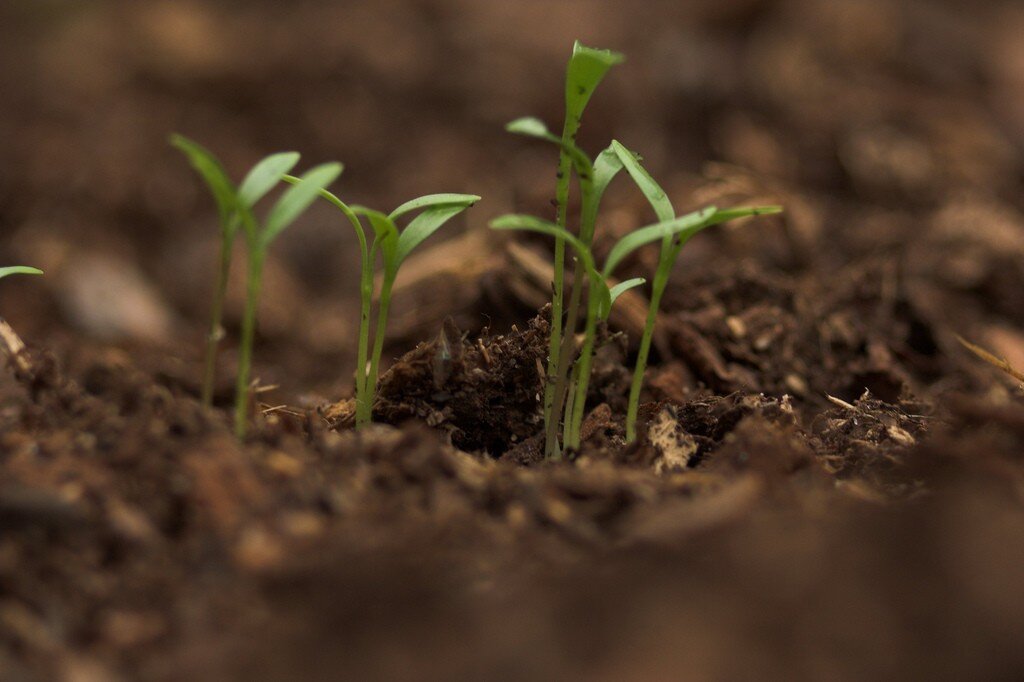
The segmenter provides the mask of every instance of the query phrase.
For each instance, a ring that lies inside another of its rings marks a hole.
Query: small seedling
[[[0,267],[0,279],[1,279],[10,275],[19,274],[38,275],[42,275],[44,274],[42,270],[33,267],[25,266],[8,266],[4,267]]]
[[[350,206],[326,189],[320,189],[319,195],[342,212],[355,230],[360,249],[360,293],[361,307],[355,380],[356,394],[356,427],[361,428],[370,423],[379,374],[380,361],[383,350],[392,289],[401,265],[414,249],[451,219],[480,200],[480,196],[463,194],[437,194],[424,196],[404,203],[388,214],[359,206]],[[376,316],[376,327],[371,344],[370,333],[376,262],[379,253],[383,263],[383,269]],[[419,211],[403,230],[398,229],[397,220]],[[368,240],[361,218],[368,220],[374,239]],[[286,176],[285,180],[291,183],[299,182],[298,178]]]
[[[677,217],[664,191],[639,164],[639,157],[615,141],[593,161],[574,143],[582,112],[594,89],[612,65],[622,62],[622,56],[609,51],[584,48],[577,41],[566,75],[566,119],[562,136],[556,136],[537,118],[520,118],[506,126],[508,131],[554,143],[561,149],[556,192],[557,215],[554,223],[522,215],[505,216],[492,222],[491,228],[527,230],[555,236],[551,334],[544,404],[546,457],[559,459],[558,422],[564,413],[562,436],[564,447],[578,448],[598,321],[609,314],[612,301],[626,290],[645,283],[639,277],[609,288],[608,282],[616,266],[635,249],[654,241],[662,241],[662,252],[652,286],[652,298],[634,376],[627,419],[627,440],[635,439],[635,423],[639,394],[658,308],[671,269],[686,241],[700,230],[725,221],[749,215],[777,212],[779,207],[738,208],[720,211],[714,207]],[[627,235],[612,249],[601,273],[596,271],[591,250],[601,199],[610,182],[625,168],[655,210],[658,222]],[[584,276],[590,284],[583,347],[573,363],[573,344],[583,286],[574,286],[563,323],[564,277],[564,245],[569,242],[577,256],[574,282],[581,283]],[[570,172],[575,171],[580,191],[580,221],[578,237],[567,229],[566,211]]]
[[[207,349],[202,399],[209,404],[211,400],[217,345],[223,334],[221,323],[232,249],[239,227],[245,236],[248,253],[247,296],[243,319],[235,402],[235,430],[237,437],[244,437],[247,425],[249,388],[253,342],[264,260],[270,245],[277,236],[297,219],[315,200],[319,192],[336,179],[342,171],[342,164],[332,162],[316,166],[294,182],[272,207],[262,222],[258,222],[253,212],[256,203],[270,192],[299,161],[300,155],[294,152],[279,153],[267,157],[255,165],[236,189],[215,157],[201,146],[177,134],[170,142],[184,152],[209,187],[218,206],[222,238],[220,264]]]

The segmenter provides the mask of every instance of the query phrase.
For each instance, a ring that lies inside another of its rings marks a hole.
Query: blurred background
[[[779,276],[828,279],[840,269],[876,257],[895,258],[906,273],[943,284],[945,295],[916,302],[1014,358],[1022,351],[1024,258],[1024,6],[1017,0],[650,0],[634,3],[593,0],[490,2],[479,0],[298,0],[291,2],[224,0],[5,0],[0,15],[0,263],[41,266],[45,279],[6,280],[0,288],[0,309],[30,341],[58,346],[85,341],[157,349],[154,362],[187,384],[197,371],[219,237],[213,203],[186,163],[165,141],[172,131],[192,137],[218,154],[233,178],[269,152],[295,148],[306,165],[337,159],[347,166],[335,189],[346,200],[387,209],[423,192],[474,192],[485,199],[407,270],[396,301],[393,354],[436,332],[445,313],[454,313],[464,329],[521,322],[539,300],[517,288],[505,244],[484,230],[489,218],[511,209],[549,215],[555,180],[553,150],[504,133],[504,122],[529,113],[560,124],[564,68],[573,40],[626,52],[628,62],[612,72],[591,103],[580,142],[595,153],[613,136],[639,151],[682,210],[718,196],[786,202],[787,216],[751,231],[727,231],[696,244],[679,268],[694,272],[749,258]],[[330,207],[317,206],[276,243],[267,271],[257,360],[263,381],[334,397],[348,390],[354,341],[357,259],[350,229]],[[642,200],[618,185],[606,203],[607,229],[612,234],[648,220]],[[238,324],[244,268],[238,259],[228,315],[230,329]],[[230,342],[224,382],[230,381]]]

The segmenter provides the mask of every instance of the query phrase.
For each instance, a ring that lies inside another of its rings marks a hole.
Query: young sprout
[[[449,193],[428,195],[406,202],[387,214],[359,206],[349,206],[329,191],[321,189],[319,195],[342,212],[355,230],[360,250],[360,293],[361,307],[355,379],[356,397],[356,427],[360,428],[371,423],[393,285],[401,265],[414,249],[452,218],[476,203],[481,197],[474,195]],[[372,306],[374,295],[374,269],[379,253],[384,264],[376,318],[376,329],[371,343],[370,335]],[[407,225],[404,230],[399,230],[396,221],[418,211],[419,212]],[[373,239],[369,240],[360,218],[365,218],[371,226]],[[285,180],[291,183],[299,182],[298,178],[286,176]]]
[[[44,274],[42,270],[33,267],[25,266],[8,266],[4,267],[0,267],[0,279],[10,275],[19,274],[40,275]]]
[[[555,224],[563,229],[567,228],[567,212],[571,171],[576,170],[582,187],[585,182],[589,187],[595,184],[589,162],[576,146],[575,141],[585,109],[593,93],[610,69],[624,60],[623,55],[612,51],[589,48],[576,41],[566,70],[565,93],[565,114],[561,136],[555,136],[537,119],[528,118],[516,121],[507,126],[510,132],[542,138],[557,143],[560,149],[556,189],[556,215]],[[563,331],[565,238],[555,234],[554,267],[548,365],[543,407],[546,434],[545,451],[548,458],[557,458],[559,454],[557,437],[560,407],[565,395],[568,365],[565,355],[574,335],[580,287],[575,287],[565,327]],[[580,237],[584,243],[589,243],[589,236],[581,226]],[[581,275],[577,262],[576,274]]]
[[[171,137],[172,144],[183,151],[209,187],[218,206],[222,238],[219,270],[213,305],[210,333],[208,337],[202,399],[208,404],[212,401],[212,390],[217,344],[223,334],[221,323],[233,242],[240,226],[246,239],[248,254],[247,295],[242,328],[234,419],[235,432],[238,437],[244,437],[247,428],[248,400],[253,342],[264,260],[269,246],[278,235],[298,218],[315,200],[319,192],[336,179],[343,170],[340,163],[327,163],[315,167],[296,180],[272,207],[262,222],[257,221],[253,212],[256,203],[270,192],[299,161],[300,155],[294,152],[277,153],[267,157],[254,166],[236,189],[215,157],[199,145],[179,135]]]
[[[490,227],[497,230],[521,230],[545,234],[566,241],[575,252],[588,283],[587,309],[583,345],[573,368],[571,379],[566,382],[575,385],[567,398],[563,439],[565,448],[579,449],[586,397],[591,374],[591,364],[596,341],[596,329],[599,321],[607,320],[614,302],[622,293],[645,282],[642,278],[635,278],[610,287],[608,281],[616,266],[631,253],[642,246],[669,236],[692,234],[706,226],[715,216],[717,209],[710,207],[690,214],[644,227],[622,238],[611,250],[602,270],[597,271],[590,246],[561,226],[527,215],[505,215],[491,222]]]
[[[781,212],[782,206],[761,206],[757,207],[740,207],[716,212],[699,229],[672,234],[667,234],[663,237],[658,262],[652,284],[649,308],[634,370],[628,402],[626,424],[626,441],[632,443],[635,439],[640,395],[653,336],[654,327],[663,294],[667,286],[671,272],[685,243],[700,229],[723,223],[727,221],[748,216],[772,214]],[[668,221],[675,217],[675,211],[667,195],[661,187],[640,164],[640,157],[617,141],[613,141],[611,148],[650,204],[659,220]]]

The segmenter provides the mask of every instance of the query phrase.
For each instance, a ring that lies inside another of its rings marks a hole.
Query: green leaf
[[[319,196],[340,210],[349,220],[356,232],[360,245],[361,251],[364,257],[368,257],[368,250],[365,232],[359,218],[352,209],[335,195],[326,189],[320,189],[318,193]],[[287,183],[294,185],[300,183],[301,179],[290,175],[283,175],[282,180]]]
[[[479,201],[481,197],[475,195],[452,193],[440,193],[420,197],[404,203],[392,211],[389,217],[393,220],[397,220],[401,217],[416,210],[443,205],[459,205],[466,209]]]
[[[745,217],[753,216],[777,214],[783,212],[783,207],[779,205],[764,205],[766,206],[748,207],[737,207],[719,211],[709,220],[706,226],[718,225],[727,221]]]
[[[427,209],[414,218],[398,238],[396,257],[399,264],[421,243],[435,232],[453,217],[467,209],[472,204],[465,203],[461,204],[438,205]],[[480,197],[473,197],[474,202]]]
[[[663,189],[643,167],[639,162],[640,157],[617,141],[613,140],[612,147],[619,159],[652,207],[659,221],[665,221],[672,220],[676,214],[671,202]]]
[[[228,177],[218,160],[206,148],[183,136],[175,134],[170,136],[170,143],[185,154],[194,170],[201,176],[213,195],[218,208],[222,229],[229,230],[230,217],[235,211],[236,193],[234,186]]]
[[[312,203],[323,189],[337,178],[343,169],[340,163],[332,162],[316,166],[301,177],[299,182],[285,192],[272,208],[266,220],[260,239],[264,249],[281,232],[296,220]]]
[[[599,319],[606,319],[610,315],[611,307],[622,294],[631,289],[639,286],[645,283],[647,279],[641,278],[633,278],[622,282],[609,289],[607,298],[602,303],[601,309],[598,311]]]
[[[367,217],[375,234],[375,238],[371,250],[371,260],[375,257],[376,250],[380,250],[384,258],[385,272],[387,276],[392,276],[397,272],[398,262],[397,253],[399,237],[399,232],[393,220],[387,215],[375,210],[360,206],[353,206],[352,210],[358,215]]]
[[[608,296],[608,288],[602,276],[596,269],[590,249],[572,233],[557,224],[528,215],[520,214],[508,214],[491,221],[489,225],[490,229],[505,231],[511,230],[524,231],[529,231],[563,239],[576,251],[591,283],[597,290],[602,301]]]
[[[584,111],[594,91],[612,67],[624,61],[624,55],[608,50],[589,48],[576,41],[574,45],[572,56],[567,67],[566,86],[566,111],[573,128],[577,127]]]
[[[516,134],[546,141],[557,145],[569,155],[577,172],[581,177],[589,179],[592,174],[592,163],[587,154],[570,140],[566,141],[551,132],[541,120],[534,117],[523,117],[506,124],[506,131]]]
[[[627,291],[642,285],[647,282],[645,278],[633,278],[622,282],[610,288],[611,300],[613,304],[617,299],[620,296]]]
[[[246,206],[251,208],[273,188],[280,182],[283,175],[291,171],[301,158],[297,152],[284,152],[271,155],[263,159],[252,168],[240,185],[238,193],[239,202]]]
[[[623,168],[623,164],[615,150],[611,145],[598,155],[595,160],[593,166],[593,182],[594,200],[599,203],[604,193],[611,182]]]
[[[675,235],[681,235],[685,238],[704,227],[717,211],[716,207],[709,207],[674,219],[653,224],[639,229],[627,235],[615,244],[608,256],[603,270],[605,277],[609,276],[623,259],[638,248],[652,242],[656,241]]]
[[[44,274],[42,270],[33,267],[25,266],[9,266],[5,267],[0,267],[0,278],[15,274],[38,275],[42,275]]]

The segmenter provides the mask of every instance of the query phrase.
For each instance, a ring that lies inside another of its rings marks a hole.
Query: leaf
[[[613,147],[609,146],[598,155],[595,160],[593,166],[593,181],[594,201],[599,203],[608,186],[611,182],[624,167]]]
[[[583,113],[594,91],[612,67],[624,61],[624,55],[612,51],[585,47],[577,40],[574,45],[572,56],[567,67],[566,82],[566,112],[573,129],[577,128]]]
[[[399,234],[397,227],[390,217],[378,211],[360,206],[355,206],[351,209],[357,214],[367,217],[375,234],[375,238],[372,246],[370,255],[372,261],[378,248],[383,255],[386,275],[392,276],[396,273],[398,264],[397,253]]]
[[[460,205],[464,208],[469,208],[482,198],[476,195],[449,193],[440,193],[420,197],[404,203],[392,211],[389,217],[393,220],[397,220],[401,217],[415,210],[442,205]]]
[[[546,141],[557,145],[569,155],[578,174],[585,180],[589,179],[592,174],[592,163],[586,153],[571,141],[566,141],[551,132],[541,120],[533,117],[523,117],[507,124],[505,129],[509,132]]]
[[[239,202],[250,209],[275,186],[280,182],[283,175],[291,171],[301,158],[297,152],[284,152],[268,156],[255,165],[249,172],[241,184],[238,191]]]
[[[617,299],[620,296],[627,291],[642,285],[647,282],[645,278],[633,278],[622,282],[610,288],[611,303],[614,303]]]
[[[534,232],[563,239],[575,250],[584,266],[588,279],[593,287],[597,290],[598,298],[598,311],[607,304],[610,308],[609,296],[609,290],[601,274],[596,270],[590,249],[572,233],[557,224],[528,215],[520,214],[508,214],[491,221],[489,227],[496,230],[507,231],[513,230]]]
[[[777,214],[783,212],[783,207],[778,205],[767,205],[755,207],[739,207],[718,211],[707,223],[707,227],[720,224],[730,220],[752,216]]]
[[[228,230],[229,220],[235,209],[236,193],[234,186],[221,165],[213,154],[195,142],[181,135],[175,134],[170,136],[170,143],[185,154],[194,170],[201,176],[213,195],[218,208],[222,229]]]
[[[674,219],[653,224],[639,229],[627,235],[614,245],[607,258],[603,271],[605,276],[609,276],[623,259],[638,248],[652,242],[660,240],[673,235],[690,233],[700,230],[716,212],[716,207],[709,207]]]
[[[396,255],[398,265],[421,243],[435,232],[454,216],[469,208],[471,203],[440,205],[429,208],[414,218],[400,235],[398,239]],[[474,197],[474,201],[480,198]]]
[[[340,210],[348,219],[355,229],[362,253],[364,257],[368,257],[368,250],[365,232],[359,218],[352,209],[335,195],[326,189],[319,189],[318,195],[322,198]],[[300,178],[289,175],[283,175],[282,180],[290,184],[294,185],[300,182]]]
[[[668,221],[674,219],[676,214],[671,202],[662,188],[642,166],[639,162],[639,156],[628,149],[616,140],[612,140],[611,145],[619,159],[652,207],[659,221]]]
[[[9,274],[41,274],[44,272],[37,267],[30,267],[27,265],[9,265],[6,267],[0,267],[0,281]]]
[[[606,320],[610,314],[611,309],[618,297],[628,290],[644,284],[647,280],[643,278],[633,278],[620,283],[608,290],[607,296],[602,298],[601,304],[598,313],[599,319]]]
[[[316,166],[301,177],[298,183],[288,189],[274,205],[267,218],[260,239],[264,249],[279,234],[299,217],[312,203],[323,189],[337,178],[343,169],[340,163],[332,162]]]

